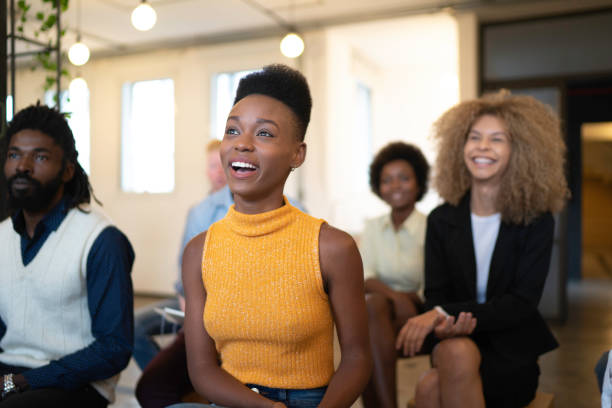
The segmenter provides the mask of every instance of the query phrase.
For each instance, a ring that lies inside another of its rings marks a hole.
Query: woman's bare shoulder
[[[344,231],[325,223],[322,224],[319,236],[319,252],[321,265],[325,271],[327,265],[334,267],[351,261],[354,257],[359,257],[357,246],[352,236]]]
[[[194,237],[189,241],[185,247],[183,257],[184,260],[195,258],[201,258],[202,253],[204,244],[206,239],[207,231],[204,231]]]

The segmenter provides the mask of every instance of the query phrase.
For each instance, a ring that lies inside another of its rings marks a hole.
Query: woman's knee
[[[469,337],[459,337],[442,340],[433,350],[433,365],[443,370],[446,368],[458,375],[478,373],[481,360],[481,354],[476,344]]]
[[[370,293],[366,295],[365,301],[367,309],[370,319],[375,318],[379,318],[384,315],[390,315],[390,307],[388,299],[384,296],[378,293]]]
[[[415,392],[415,399],[417,402],[417,406],[419,401],[428,400],[435,397],[435,395],[439,395],[439,386],[440,388],[439,375],[438,370],[434,368],[424,373],[420,378],[417,384]]]

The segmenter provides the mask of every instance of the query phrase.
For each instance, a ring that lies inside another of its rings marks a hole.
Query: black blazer
[[[485,304],[478,304],[476,300],[476,265],[472,234],[470,211],[470,193],[468,192],[457,207],[446,203],[434,210],[428,217],[425,248],[425,296],[427,310],[439,304],[450,314],[456,316],[462,311],[471,312],[477,319],[477,325],[472,337],[476,340],[485,339],[495,351],[511,358],[527,362],[536,360],[539,355],[556,348],[558,344],[537,309],[542,293],[549,267],[554,233],[554,219],[550,213],[543,214],[526,226],[502,222],[491,261]]]

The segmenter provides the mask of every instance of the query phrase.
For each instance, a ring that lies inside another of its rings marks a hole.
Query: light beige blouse
[[[424,247],[426,224],[427,217],[415,209],[400,227],[398,231],[394,230],[390,214],[386,214],[366,221],[365,227],[361,240],[360,250],[364,265],[364,279],[374,278],[378,279],[396,291],[411,292],[417,292],[423,298],[424,274]]]

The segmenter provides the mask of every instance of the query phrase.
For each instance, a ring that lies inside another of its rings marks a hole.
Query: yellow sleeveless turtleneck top
[[[283,206],[273,211],[253,215],[238,213],[232,205],[225,218],[213,224],[208,231],[203,249],[202,276],[207,295],[203,319],[207,332],[215,342],[223,369],[242,382],[276,388],[303,389],[320,387],[328,384],[333,374],[333,320],[328,297],[324,290],[319,260],[319,231],[324,220],[314,218],[293,207],[285,197]]]

